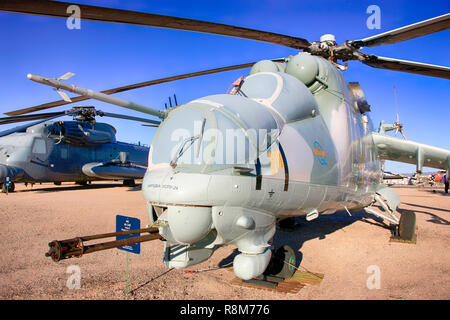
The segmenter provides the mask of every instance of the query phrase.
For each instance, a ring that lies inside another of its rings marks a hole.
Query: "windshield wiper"
[[[204,127],[205,129],[206,118],[204,118],[202,124],[201,132],[198,135],[189,137],[183,140],[173,158],[170,163],[170,164],[174,169],[177,165],[177,162],[179,158],[181,158],[185,151],[189,149],[198,138],[199,141],[196,156],[198,159],[201,144],[203,137]],[[189,144],[186,148],[184,147],[188,144]]]

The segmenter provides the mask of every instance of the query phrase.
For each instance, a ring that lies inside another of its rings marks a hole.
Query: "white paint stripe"
[[[194,100],[190,102],[189,103],[189,104],[194,103],[198,103],[210,105],[217,108],[222,108],[224,105],[217,102],[209,101],[211,100],[197,99],[199,100]]]

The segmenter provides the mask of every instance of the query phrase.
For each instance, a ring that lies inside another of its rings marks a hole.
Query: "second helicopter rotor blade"
[[[234,70],[236,70],[251,67],[255,62],[248,63],[235,65],[211,69],[162,78],[138,83],[119,87],[102,91],[99,92],[108,95],[145,87],[164,83],[188,78]],[[40,105],[16,110],[5,113],[6,115],[11,116],[15,116],[51,108],[64,105],[71,103],[63,100],[59,100]],[[84,96],[71,97],[72,103],[87,100],[91,97]],[[276,62],[280,61],[284,61],[284,59],[273,59],[272,61]]]
[[[5,124],[20,122],[35,120],[41,119],[45,119],[58,116],[61,116],[65,115],[65,112],[54,112],[52,113],[46,113],[27,115],[6,117],[0,118],[0,125]]]
[[[359,48],[364,47],[371,47],[392,44],[408,40],[422,36],[446,30],[450,28],[450,13],[448,13],[443,15],[426,20],[406,26],[392,30],[379,34],[359,40],[351,41],[352,45]]]
[[[59,117],[63,115],[67,115],[70,116],[74,113],[64,113],[62,114],[57,115],[50,117],[46,117],[48,118],[43,119],[27,124],[16,127],[0,132],[0,137],[2,137],[13,133],[20,132],[21,132],[32,126],[51,120]]]
[[[154,120],[137,117],[124,115],[120,114],[111,113],[107,112],[99,111],[96,113],[100,116],[103,116],[115,118],[130,120],[134,121],[143,122],[149,123],[154,125],[157,126],[161,123],[160,121],[156,121]]]
[[[377,68],[405,72],[447,79],[450,79],[450,68],[448,67],[441,66],[422,63],[411,61],[397,59],[378,56],[372,55],[368,55],[366,59],[361,61],[366,65]]]

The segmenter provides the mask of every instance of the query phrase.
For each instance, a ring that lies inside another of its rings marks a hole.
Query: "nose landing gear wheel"
[[[296,264],[295,252],[290,246],[286,245],[276,250],[272,255],[270,262],[264,273],[257,277],[249,280],[243,280],[244,283],[254,284],[265,287],[276,288],[278,284],[283,282],[287,279],[291,278],[295,272],[296,268],[295,266]]]
[[[296,259],[294,250],[290,246],[286,245],[285,246],[278,248],[274,253],[268,267],[264,273],[264,275],[269,276],[285,279],[291,278],[295,272],[296,268]]]

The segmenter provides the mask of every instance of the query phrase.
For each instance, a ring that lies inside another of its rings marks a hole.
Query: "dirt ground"
[[[166,269],[162,261],[163,243],[158,240],[141,244],[141,255],[129,254],[130,293],[126,295],[126,253],[117,249],[108,250],[85,255],[81,258],[69,259],[56,263],[44,256],[49,241],[115,231],[115,216],[119,214],[140,218],[142,228],[148,223],[147,209],[139,186],[132,188],[113,182],[99,182],[87,187],[65,184],[57,186],[49,184],[30,186],[16,185],[17,192],[8,195],[0,193],[0,299],[213,299],[285,300],[332,299],[450,299],[450,256],[447,250],[450,246],[450,196],[440,189],[435,192],[429,189],[406,188],[395,188],[402,200],[401,208],[416,211],[418,228],[416,244],[390,242],[391,231],[380,220],[363,212],[355,212],[350,216],[346,211],[320,217],[311,223],[299,218],[294,232],[277,231],[274,241],[275,247],[288,243],[297,253],[300,269],[324,274],[324,280],[318,285],[307,285],[296,293],[279,293],[243,287],[230,284],[235,274],[222,267],[232,260],[235,250],[233,246],[220,247],[209,260],[188,269],[198,271],[190,274],[184,270]],[[69,266],[78,266],[81,278],[80,289],[69,289],[67,283],[71,275]],[[369,288],[367,284],[375,274],[379,276],[379,288]]]

